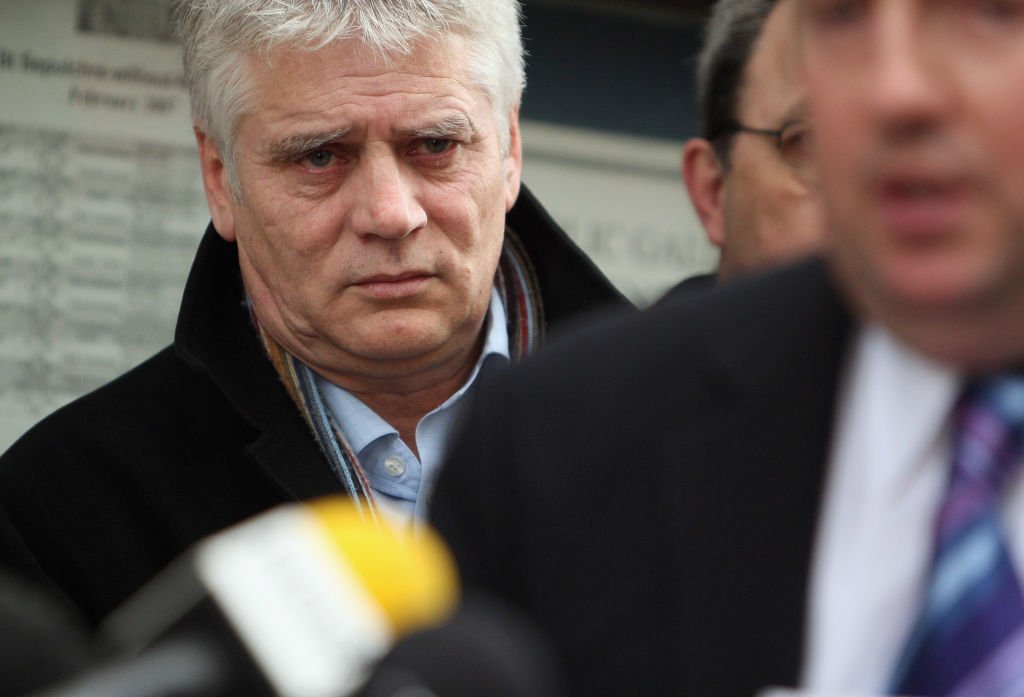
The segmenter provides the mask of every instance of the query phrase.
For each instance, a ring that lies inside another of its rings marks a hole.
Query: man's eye
[[[326,167],[332,163],[334,156],[329,150],[323,149],[319,149],[309,153],[304,157],[303,162],[314,168],[322,168]]]
[[[821,0],[809,3],[813,19],[822,24],[831,26],[850,22],[858,17],[864,8],[862,0]]]
[[[454,141],[449,139],[435,138],[427,138],[422,141],[422,147],[428,154],[441,154],[447,151],[454,145]]]
[[[1019,0],[981,0],[978,4],[979,8],[988,16],[1000,20],[1007,20],[1014,19],[1020,16],[1022,12],[1024,3]]]
[[[809,133],[807,130],[799,129],[801,130],[793,129],[794,130],[784,131],[781,137],[781,151],[798,151],[806,149]]]
[[[813,131],[807,123],[796,123],[783,128],[779,142],[779,150],[785,160],[790,161],[800,160],[808,156],[813,140]]]

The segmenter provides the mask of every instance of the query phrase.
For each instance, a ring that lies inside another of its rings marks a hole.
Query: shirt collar
[[[844,397],[840,403],[842,417],[838,422],[848,424],[860,446],[862,459],[877,464],[871,468],[877,477],[900,479],[914,475],[916,464],[925,461],[926,453],[940,445],[961,380],[957,372],[913,350],[879,325],[870,324],[863,327],[857,335],[845,379]]]
[[[397,435],[397,430],[351,393],[334,384],[317,374],[317,385],[331,414],[345,436],[357,458],[365,448],[377,439],[391,435]],[[509,359],[509,343],[506,325],[506,312],[497,288],[492,288],[488,316],[485,322],[485,339],[481,353],[469,377],[462,387],[431,413],[446,408],[463,396],[476,380],[483,364],[489,356],[496,355]]]

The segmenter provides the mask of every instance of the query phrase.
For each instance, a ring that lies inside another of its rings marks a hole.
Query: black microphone
[[[30,691],[73,675],[84,669],[95,660],[85,622],[76,617],[54,598],[11,574],[0,572],[0,697],[19,697]]]
[[[414,633],[399,641],[379,663],[357,697],[560,697],[566,694],[564,678],[547,638],[527,619],[493,598],[475,596],[465,600],[454,615],[441,625]]]
[[[115,611],[99,628],[105,645],[121,652],[122,657],[30,697],[344,697],[361,688],[377,660],[402,636],[444,620],[453,609],[458,595],[454,564],[438,537],[428,529],[409,535],[364,519],[349,500],[340,497],[278,508],[205,539]]]

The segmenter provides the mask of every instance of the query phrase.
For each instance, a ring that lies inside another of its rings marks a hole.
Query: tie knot
[[[1015,374],[999,374],[975,378],[966,386],[957,405],[956,416],[956,436],[953,477],[965,484],[988,485],[994,493],[998,491],[1020,458],[1024,436],[1024,376]]]

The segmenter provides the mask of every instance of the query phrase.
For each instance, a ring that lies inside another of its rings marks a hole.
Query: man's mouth
[[[389,300],[407,298],[419,294],[435,275],[422,271],[409,271],[407,272],[376,274],[362,278],[352,284],[352,287],[376,299],[383,300]]]
[[[958,227],[965,217],[969,200],[969,189],[962,180],[949,176],[933,176],[916,174],[887,177],[878,188],[879,208],[885,228],[907,243],[925,243],[939,239],[952,229]]]

